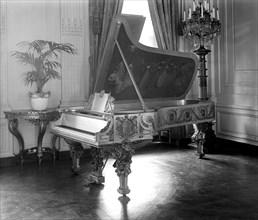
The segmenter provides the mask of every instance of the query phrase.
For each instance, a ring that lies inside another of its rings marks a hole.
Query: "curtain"
[[[178,0],[148,0],[148,3],[151,17],[155,34],[157,41],[158,47],[163,49],[177,51],[179,47],[179,22],[180,10]]]
[[[109,30],[110,25],[112,20],[116,15],[121,14],[123,2],[123,0],[89,0],[89,26],[90,34],[89,32],[90,42],[90,55],[89,59],[90,67],[90,95],[93,91],[95,82],[97,77],[96,75],[96,71],[101,60],[102,56],[105,46]]]

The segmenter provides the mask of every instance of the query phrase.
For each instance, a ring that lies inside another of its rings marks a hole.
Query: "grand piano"
[[[138,42],[143,22],[139,22],[130,16],[117,16],[113,20],[101,63],[97,71],[97,80],[94,88],[94,92],[89,98],[85,106],[72,108],[60,109],[61,115],[60,119],[50,124],[50,131],[53,135],[52,142],[52,149],[56,151],[56,138],[63,138],[69,145],[73,163],[72,168],[74,172],[78,174],[80,158],[85,148],[90,148],[92,159],[93,170],[89,177],[88,181],[102,184],[105,180],[102,172],[109,156],[115,159],[114,167],[119,179],[120,186],[117,191],[124,196],[130,192],[128,185],[128,176],[131,172],[130,166],[132,157],[136,149],[150,143],[159,132],[168,130],[175,127],[193,124],[195,128],[194,136],[197,146],[197,152],[201,159],[204,155],[203,146],[205,139],[205,133],[215,117],[215,110],[214,103],[210,101],[186,100],[186,95],[190,89],[198,69],[198,59],[193,53],[173,52],[145,46]]]

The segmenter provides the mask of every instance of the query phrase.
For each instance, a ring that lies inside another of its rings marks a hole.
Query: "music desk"
[[[8,127],[10,132],[15,136],[18,141],[19,145],[19,153],[13,155],[20,157],[21,161],[21,165],[23,165],[24,157],[27,154],[33,153],[37,153],[37,154],[39,161],[39,166],[41,163],[42,157],[44,152],[53,154],[52,153],[52,149],[47,147],[42,148],[42,143],[44,135],[46,131],[47,125],[48,125],[50,121],[54,121],[59,119],[61,115],[59,111],[55,109],[50,109],[42,111],[28,110],[19,110],[5,111],[5,117],[8,121]],[[19,120],[24,120],[29,122],[39,127],[37,141],[37,146],[29,149],[24,149],[24,140],[18,128],[19,126]]]

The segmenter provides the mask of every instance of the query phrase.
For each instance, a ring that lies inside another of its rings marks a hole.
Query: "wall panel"
[[[217,132],[219,137],[230,139],[258,146],[258,24],[258,1],[254,0],[241,1],[237,0],[231,0],[229,1],[221,1],[221,8],[224,15],[222,19],[223,23],[223,33],[219,52],[220,64],[217,91],[218,96],[217,111]]]
[[[81,1],[76,2],[72,4],[72,1],[65,1],[61,6],[61,42],[68,42],[72,43],[75,47],[79,49],[79,54],[71,58],[71,55],[63,55],[62,58],[63,69],[62,74],[62,106],[84,105],[85,100],[88,93],[88,87],[85,83],[89,76],[89,70],[85,64],[87,64],[89,54],[85,49],[85,29],[87,21],[84,11],[87,11],[87,6]]]

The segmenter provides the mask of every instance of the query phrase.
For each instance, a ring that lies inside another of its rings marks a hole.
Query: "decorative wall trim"
[[[84,13],[85,7],[85,3],[82,1],[76,1],[72,5],[70,1],[64,1],[61,5],[61,42],[66,43],[72,43],[75,47],[79,49],[80,53],[78,55],[74,56],[63,55],[61,59],[62,64],[63,68],[62,75],[62,89],[61,106],[72,106],[84,103],[85,99],[87,86],[86,85],[86,71],[87,58],[85,61],[85,53],[84,55],[85,47],[85,17]]]
[[[224,3],[224,10],[226,15],[224,19],[224,41],[225,45],[224,50],[224,55],[225,61],[223,62],[227,64],[226,66],[225,64],[223,73],[225,74],[223,83],[225,88],[228,88],[232,90],[236,87],[240,87],[252,88],[256,89],[258,85],[253,79],[257,74],[258,72],[257,62],[254,68],[255,62],[250,64],[254,65],[252,67],[248,66],[244,67],[240,63],[241,69],[237,67],[240,59],[237,59],[238,54],[236,49],[242,43],[237,40],[237,36],[244,33],[235,32],[240,28],[238,27],[244,24],[235,22],[237,17],[236,12],[241,6],[237,5],[240,3],[232,0]],[[244,23],[245,26],[241,28],[241,32],[246,31],[248,36],[250,35],[248,31],[249,31],[248,24]],[[257,45],[258,43],[257,39],[257,28],[256,31],[252,31],[252,35],[256,35],[253,39],[256,39],[256,44],[255,43],[252,45]],[[245,94],[245,89],[238,89],[238,94]],[[256,58],[257,56],[257,52],[258,48],[254,46],[254,51],[256,48]],[[255,59],[255,53],[253,57],[252,55],[249,59]],[[241,17],[246,16],[245,14]],[[251,29],[256,28],[252,27]],[[257,1],[256,6],[257,8]],[[252,42],[249,43],[252,44]]]
[[[240,112],[238,111],[248,112],[252,114],[253,115],[258,117],[258,111],[254,106],[253,108],[251,107],[237,105],[233,105],[221,103],[217,102],[216,107],[220,109],[227,109],[232,111],[236,111]]]
[[[220,40],[219,41],[220,44],[218,50],[218,63],[217,94],[217,117],[216,122],[217,136],[226,139],[258,146],[258,80],[257,76],[258,72],[257,56],[258,48],[257,23],[258,19],[257,15],[258,1],[252,1],[247,4],[244,3],[246,2],[230,0],[228,1],[220,1],[222,10],[223,32]]]
[[[223,138],[253,145],[258,146],[258,111],[243,109],[245,108],[239,109],[227,107],[226,108],[217,106],[217,136]]]
[[[0,158],[13,156],[13,147],[12,149],[13,143],[13,139],[10,132],[8,130],[8,125],[7,120],[3,119],[0,119]]]
[[[7,94],[8,94],[7,89],[7,83],[8,85],[7,78],[7,35],[7,24],[6,19],[7,21],[6,10],[6,1],[0,1],[0,49],[1,47],[0,54],[0,73],[1,71],[0,78],[0,109],[2,110],[6,110],[9,109]],[[0,115],[0,118],[4,118],[3,112],[1,110]]]

